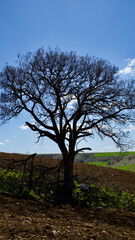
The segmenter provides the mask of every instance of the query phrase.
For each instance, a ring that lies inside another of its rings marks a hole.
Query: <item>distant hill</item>
[[[77,154],[76,159],[75,157],[75,162],[85,163],[90,164],[107,167],[111,167],[135,172],[135,152],[104,152],[100,153],[81,153]],[[42,159],[46,158],[51,159],[62,159],[62,155],[60,154],[37,154],[37,156],[42,158]],[[10,156],[10,159],[14,158],[14,157],[18,159],[21,155],[22,156],[25,158],[26,155],[16,154],[11,154],[11,153],[7,155]],[[6,154],[7,153],[0,153],[0,158],[3,159]]]
[[[125,170],[131,171],[135,171],[135,152],[134,151],[130,152],[111,152],[93,153],[78,153],[75,159],[76,162],[92,164],[100,166],[111,167],[120,169]],[[40,157],[52,158],[61,159],[63,155],[59,154],[41,154]]]

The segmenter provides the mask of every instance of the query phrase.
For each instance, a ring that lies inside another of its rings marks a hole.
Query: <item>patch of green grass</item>
[[[126,165],[119,167],[116,168],[118,169],[128,171],[135,172],[135,164],[129,164],[131,165]]]
[[[110,165],[108,165],[108,162],[91,162],[87,164],[92,165],[93,165],[105,167],[111,167],[116,169],[128,171],[133,172],[135,172],[135,164],[126,165],[118,167],[114,167]]]
[[[107,163],[109,162],[90,162],[87,164],[92,165],[100,166],[107,167],[108,167]]]
[[[36,174],[32,176],[32,179],[29,179],[30,175],[28,171],[25,175],[21,172],[16,172],[12,171],[0,170],[0,191],[4,191],[16,194],[17,195],[25,197],[32,197],[30,196],[36,197],[43,198],[47,200],[53,200],[57,202],[59,199],[63,200],[63,190],[63,179],[60,179],[59,186],[56,184],[56,180],[53,175],[47,175],[44,179],[43,174],[39,175]],[[120,191],[116,191],[112,189],[94,185],[86,185],[86,189],[82,188],[80,184],[75,180],[75,184],[76,188],[73,191],[73,200],[75,205],[79,205],[83,207],[92,207],[112,208],[126,210],[135,211],[135,195],[134,195]],[[106,162],[97,162],[98,166],[99,164],[105,167]],[[32,180],[32,184],[30,189],[29,185]],[[96,162],[93,162],[94,165]]]
[[[55,189],[55,184],[54,184],[56,181],[52,175],[48,175],[48,176],[38,173],[39,174],[33,173],[32,176],[31,176],[29,171],[25,172],[26,173],[22,172],[9,171],[2,169],[4,170],[0,170],[0,192],[7,192],[12,193],[19,196],[29,197],[33,196],[36,197],[40,197],[46,199],[46,200],[51,199],[52,199],[52,192],[54,187]]]
[[[106,152],[96,153],[91,156],[94,157],[98,157],[111,156],[117,156],[130,155],[135,155],[135,151],[131,151],[133,152]]]
[[[22,188],[22,181],[21,181],[23,174],[19,172],[8,171],[8,172],[5,170],[1,170],[0,173],[0,190],[3,191],[12,192],[10,193],[19,194],[21,192]]]

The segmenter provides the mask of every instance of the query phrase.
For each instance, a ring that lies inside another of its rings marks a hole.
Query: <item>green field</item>
[[[128,171],[135,172],[135,164],[130,164],[132,165],[127,165],[116,168],[118,169]]]
[[[111,156],[118,156],[131,155],[135,155],[135,151],[131,151],[133,152],[107,152],[97,153],[93,154],[93,157],[98,157]]]
[[[130,151],[126,152],[109,152],[91,153],[86,153],[78,154],[76,158],[76,161],[82,163],[86,163],[91,165],[95,165],[105,167],[109,167],[123,170],[135,172],[135,151]]]
[[[91,163],[87,163],[91,165],[103,166],[108,167],[107,163],[109,162],[89,162]]]
[[[135,172],[135,164],[124,165],[124,166],[119,167],[115,167],[107,165],[108,162],[91,162],[87,164],[92,165],[93,165],[105,167],[112,167],[113,168],[122,170],[127,171]]]

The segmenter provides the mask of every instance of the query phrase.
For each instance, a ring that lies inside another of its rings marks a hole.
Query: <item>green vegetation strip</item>
[[[129,164],[131,165],[120,166],[122,167],[117,167],[117,169],[128,171],[133,172],[135,172],[135,164]]]
[[[102,166],[105,167],[103,166],[108,167],[107,163],[109,162],[91,162],[87,164],[92,165]]]
[[[126,210],[135,211],[135,195],[123,192],[124,191],[117,191],[113,189],[100,186],[92,185],[87,185],[88,189],[86,190],[80,189],[78,185],[77,185],[75,190],[74,191],[74,198],[76,201],[78,203],[83,206],[88,206],[92,208],[98,207],[105,208],[113,208],[117,209]]]
[[[96,153],[91,156],[93,157],[97,157],[110,156],[117,156],[130,155],[135,155],[135,151],[131,151],[133,152],[110,152]]]
[[[135,172],[135,164],[126,165],[118,167],[114,167],[110,165],[106,165],[109,163],[107,162],[92,162],[88,163],[90,165],[94,165],[104,167],[109,167],[117,169],[126,171]]]
[[[135,211],[135,195],[127,193],[120,191],[116,191],[112,189],[103,187],[101,186],[91,185],[79,184],[76,180],[75,182],[76,188],[74,189],[73,194],[73,199],[75,206],[79,205],[83,207],[87,207],[94,208],[92,207],[112,208],[126,210]],[[30,176],[27,172],[25,176],[20,172],[16,172],[10,171],[6,172],[6,170],[1,170],[0,173],[0,192],[6,191],[7,192],[13,193],[16,195],[20,195],[26,197],[30,197],[32,196],[38,198],[43,198],[47,200],[53,200],[57,202],[59,198],[63,198],[61,188],[57,190],[57,186],[53,184],[52,178],[46,177],[48,178],[44,180],[42,179],[38,179],[34,175],[32,180],[34,184],[33,184],[30,189],[29,183],[29,176]],[[40,191],[35,191],[38,189]],[[36,181],[39,180],[38,182]]]

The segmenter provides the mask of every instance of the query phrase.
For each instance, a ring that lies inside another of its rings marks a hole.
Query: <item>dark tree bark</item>
[[[65,157],[64,158],[64,194],[66,198],[66,199],[68,202],[72,202],[72,190],[74,189],[75,185],[74,186],[73,170],[73,160],[69,158],[69,156]]]

